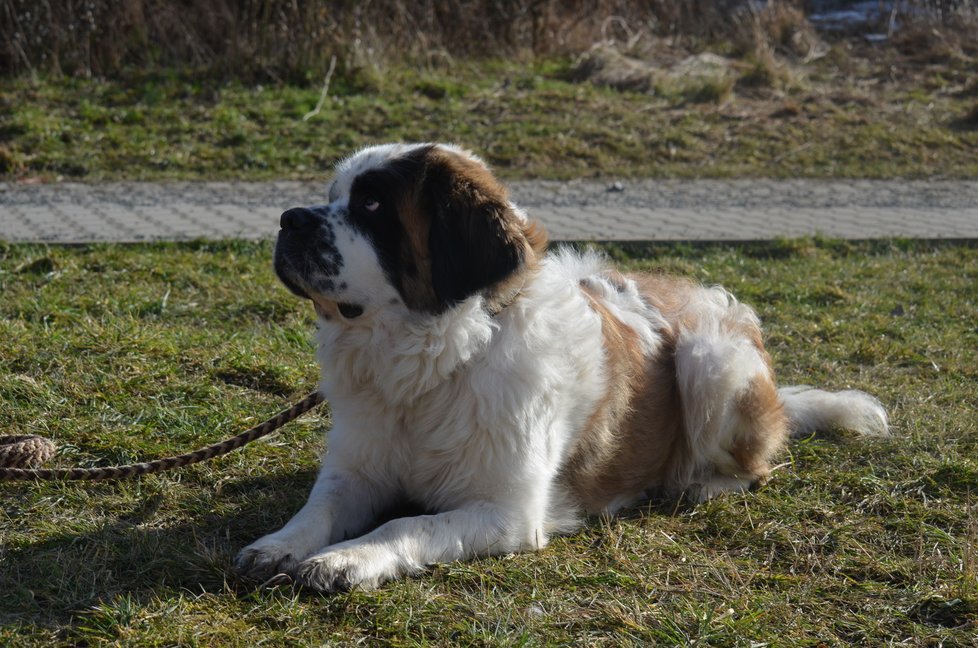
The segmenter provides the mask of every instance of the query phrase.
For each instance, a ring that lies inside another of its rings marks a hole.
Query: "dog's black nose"
[[[301,230],[312,226],[316,219],[316,215],[311,209],[299,207],[290,209],[286,211],[281,215],[280,224],[281,229],[286,230]]]

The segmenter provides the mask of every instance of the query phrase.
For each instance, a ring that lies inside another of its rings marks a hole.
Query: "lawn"
[[[35,181],[82,180],[251,179],[322,178],[337,160],[370,143],[398,141],[456,141],[479,153],[505,178],[643,177],[978,177],[978,66],[973,59],[949,58],[937,63],[916,63],[890,50],[849,53],[840,45],[816,62],[762,66],[730,58],[731,71],[720,80],[672,79],[644,89],[614,89],[585,78],[573,58],[514,61],[460,61],[440,66],[398,64],[364,68],[334,78],[320,109],[321,82],[249,84],[185,72],[135,72],[112,79],[62,77],[0,78],[0,178]]]
[[[304,501],[330,421],[327,407],[267,439],[211,463],[122,483],[0,483],[0,644],[7,646],[88,645],[310,645],[381,642],[393,645],[687,644],[708,645],[975,645],[978,628],[978,367],[978,247],[901,241],[858,243],[806,239],[736,247],[665,245],[606,248],[612,257],[631,268],[668,271],[727,286],[761,313],[782,382],[863,388],[878,395],[892,412],[893,438],[861,440],[840,433],[793,442],[767,487],[694,506],[657,502],[612,519],[598,519],[541,552],[446,565],[375,591],[326,596],[284,588],[262,590],[236,579],[229,566],[237,549],[283,523]],[[0,246],[0,431],[48,435],[60,444],[59,465],[105,465],[182,452],[232,435],[298,399],[316,383],[311,344],[313,312],[278,285],[270,268],[270,243],[200,243],[178,245],[73,247]]]

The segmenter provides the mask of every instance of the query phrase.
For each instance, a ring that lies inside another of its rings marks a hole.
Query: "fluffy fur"
[[[669,277],[619,274],[599,255],[566,249],[547,254],[543,231],[514,205],[480,159],[459,148],[441,145],[388,145],[362,150],[340,164],[326,206],[286,211],[276,251],[276,271],[291,291],[312,301],[319,315],[318,358],[322,368],[321,389],[331,404],[333,420],[321,471],[305,506],[281,529],[241,550],[236,567],[261,580],[280,574],[320,591],[373,586],[439,562],[541,548],[553,533],[573,529],[586,514],[613,513],[655,492],[705,499],[726,491],[741,491],[768,478],[772,460],[789,435],[840,425],[867,434],[886,434],[886,414],[876,400],[860,391],[833,393],[797,387],[777,389],[756,314],[724,290]],[[420,506],[427,514],[375,524],[380,513],[404,501]]]

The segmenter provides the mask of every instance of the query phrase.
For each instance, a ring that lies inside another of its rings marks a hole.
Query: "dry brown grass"
[[[668,39],[671,47],[695,54],[725,42],[734,54],[765,62],[772,56],[805,59],[821,56],[826,49],[808,21],[804,0],[768,0],[750,3],[743,0],[442,0],[349,2],[345,0],[308,0],[302,3],[267,0],[71,0],[0,0],[0,74],[35,72],[106,77],[125,69],[145,67],[193,67],[226,76],[307,79],[321,74],[335,55],[341,71],[406,59],[434,63],[455,57],[562,55],[578,55],[600,42],[630,43],[647,36]],[[881,12],[879,29],[890,30],[895,43],[912,55],[927,59],[978,54],[978,0],[912,0],[896,4],[899,12]]]
[[[805,49],[799,34],[812,32],[797,1],[774,0],[753,11],[737,0],[437,0],[351,3],[340,0],[314,0],[298,3],[265,0],[69,0],[42,3],[35,0],[0,0],[0,32],[7,36],[0,45],[0,73],[49,72],[77,75],[110,75],[126,67],[163,66],[192,66],[226,74],[289,77],[320,73],[334,55],[342,70],[409,57],[428,61],[461,56],[518,56],[582,53],[598,41],[623,41],[642,34],[658,34],[695,51],[695,43],[746,40],[749,51],[758,29],[781,46]]]
[[[622,35],[605,38],[577,58],[572,68],[572,78],[577,81],[588,80],[598,85],[665,96],[679,96],[693,103],[723,103],[728,99],[735,84],[743,91],[755,94],[784,89],[796,85],[798,78],[794,64],[822,56],[829,50],[815,32],[801,7],[794,2],[774,1],[762,5],[750,4],[731,8],[724,24],[725,34],[715,31],[715,37],[725,39],[725,44],[716,42],[711,46],[730,53],[731,57],[718,56],[709,52],[691,53],[702,48],[693,43],[681,44],[677,36],[664,36],[642,32],[632,32],[619,25]]]

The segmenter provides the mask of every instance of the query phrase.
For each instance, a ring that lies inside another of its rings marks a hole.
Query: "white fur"
[[[553,508],[559,497],[552,491],[568,446],[603,393],[599,318],[586,304],[572,273],[557,257],[545,262],[538,278],[513,305],[491,319],[477,296],[436,318],[421,318],[396,309],[375,314],[370,324],[320,321],[318,356],[322,366],[322,390],[332,406],[333,424],[321,473],[306,505],[283,529],[245,548],[239,561],[293,573],[300,581],[320,589],[354,586],[370,587],[433,563],[542,547],[551,533],[579,512]],[[373,515],[404,497],[444,513],[394,520],[362,536]]]
[[[843,428],[868,436],[884,436],[888,434],[888,421],[886,411],[878,400],[870,395],[857,390],[848,390],[840,392],[828,392],[806,386],[781,387],[778,391],[792,424],[792,436],[804,436],[819,430],[825,430],[831,428]]]
[[[322,468],[307,503],[282,529],[246,547],[237,558],[240,570],[265,577],[281,572],[319,590],[374,586],[436,563],[542,547],[552,532],[569,528],[581,517],[581,508],[557,477],[583,427],[606,393],[609,375],[602,343],[602,322],[581,289],[582,279],[613,315],[635,330],[646,355],[659,354],[665,318],[641,298],[634,283],[626,280],[624,290],[610,282],[606,261],[600,255],[563,250],[550,254],[513,303],[492,317],[477,295],[436,317],[409,311],[379,270],[376,252],[355,231],[337,224],[337,244],[346,262],[337,281],[347,286],[337,299],[366,304],[364,314],[354,319],[319,319],[317,356],[322,368],[321,389],[331,405],[333,420]],[[734,401],[767,366],[749,340],[734,331],[740,323],[757,321],[755,314],[719,288],[699,289],[686,306],[699,324],[677,336],[676,362],[694,460],[676,470],[674,486],[702,485],[701,497],[750,485],[736,474],[729,452],[739,421],[733,410]],[[885,429],[885,414],[864,395],[786,390],[782,395],[800,431],[830,423],[877,431]],[[356,175],[414,147],[395,145],[366,149],[341,164],[329,199],[342,206]],[[435,513],[398,519],[367,531],[378,512],[406,498]],[[608,505],[608,510],[627,505],[642,493],[623,493]]]

